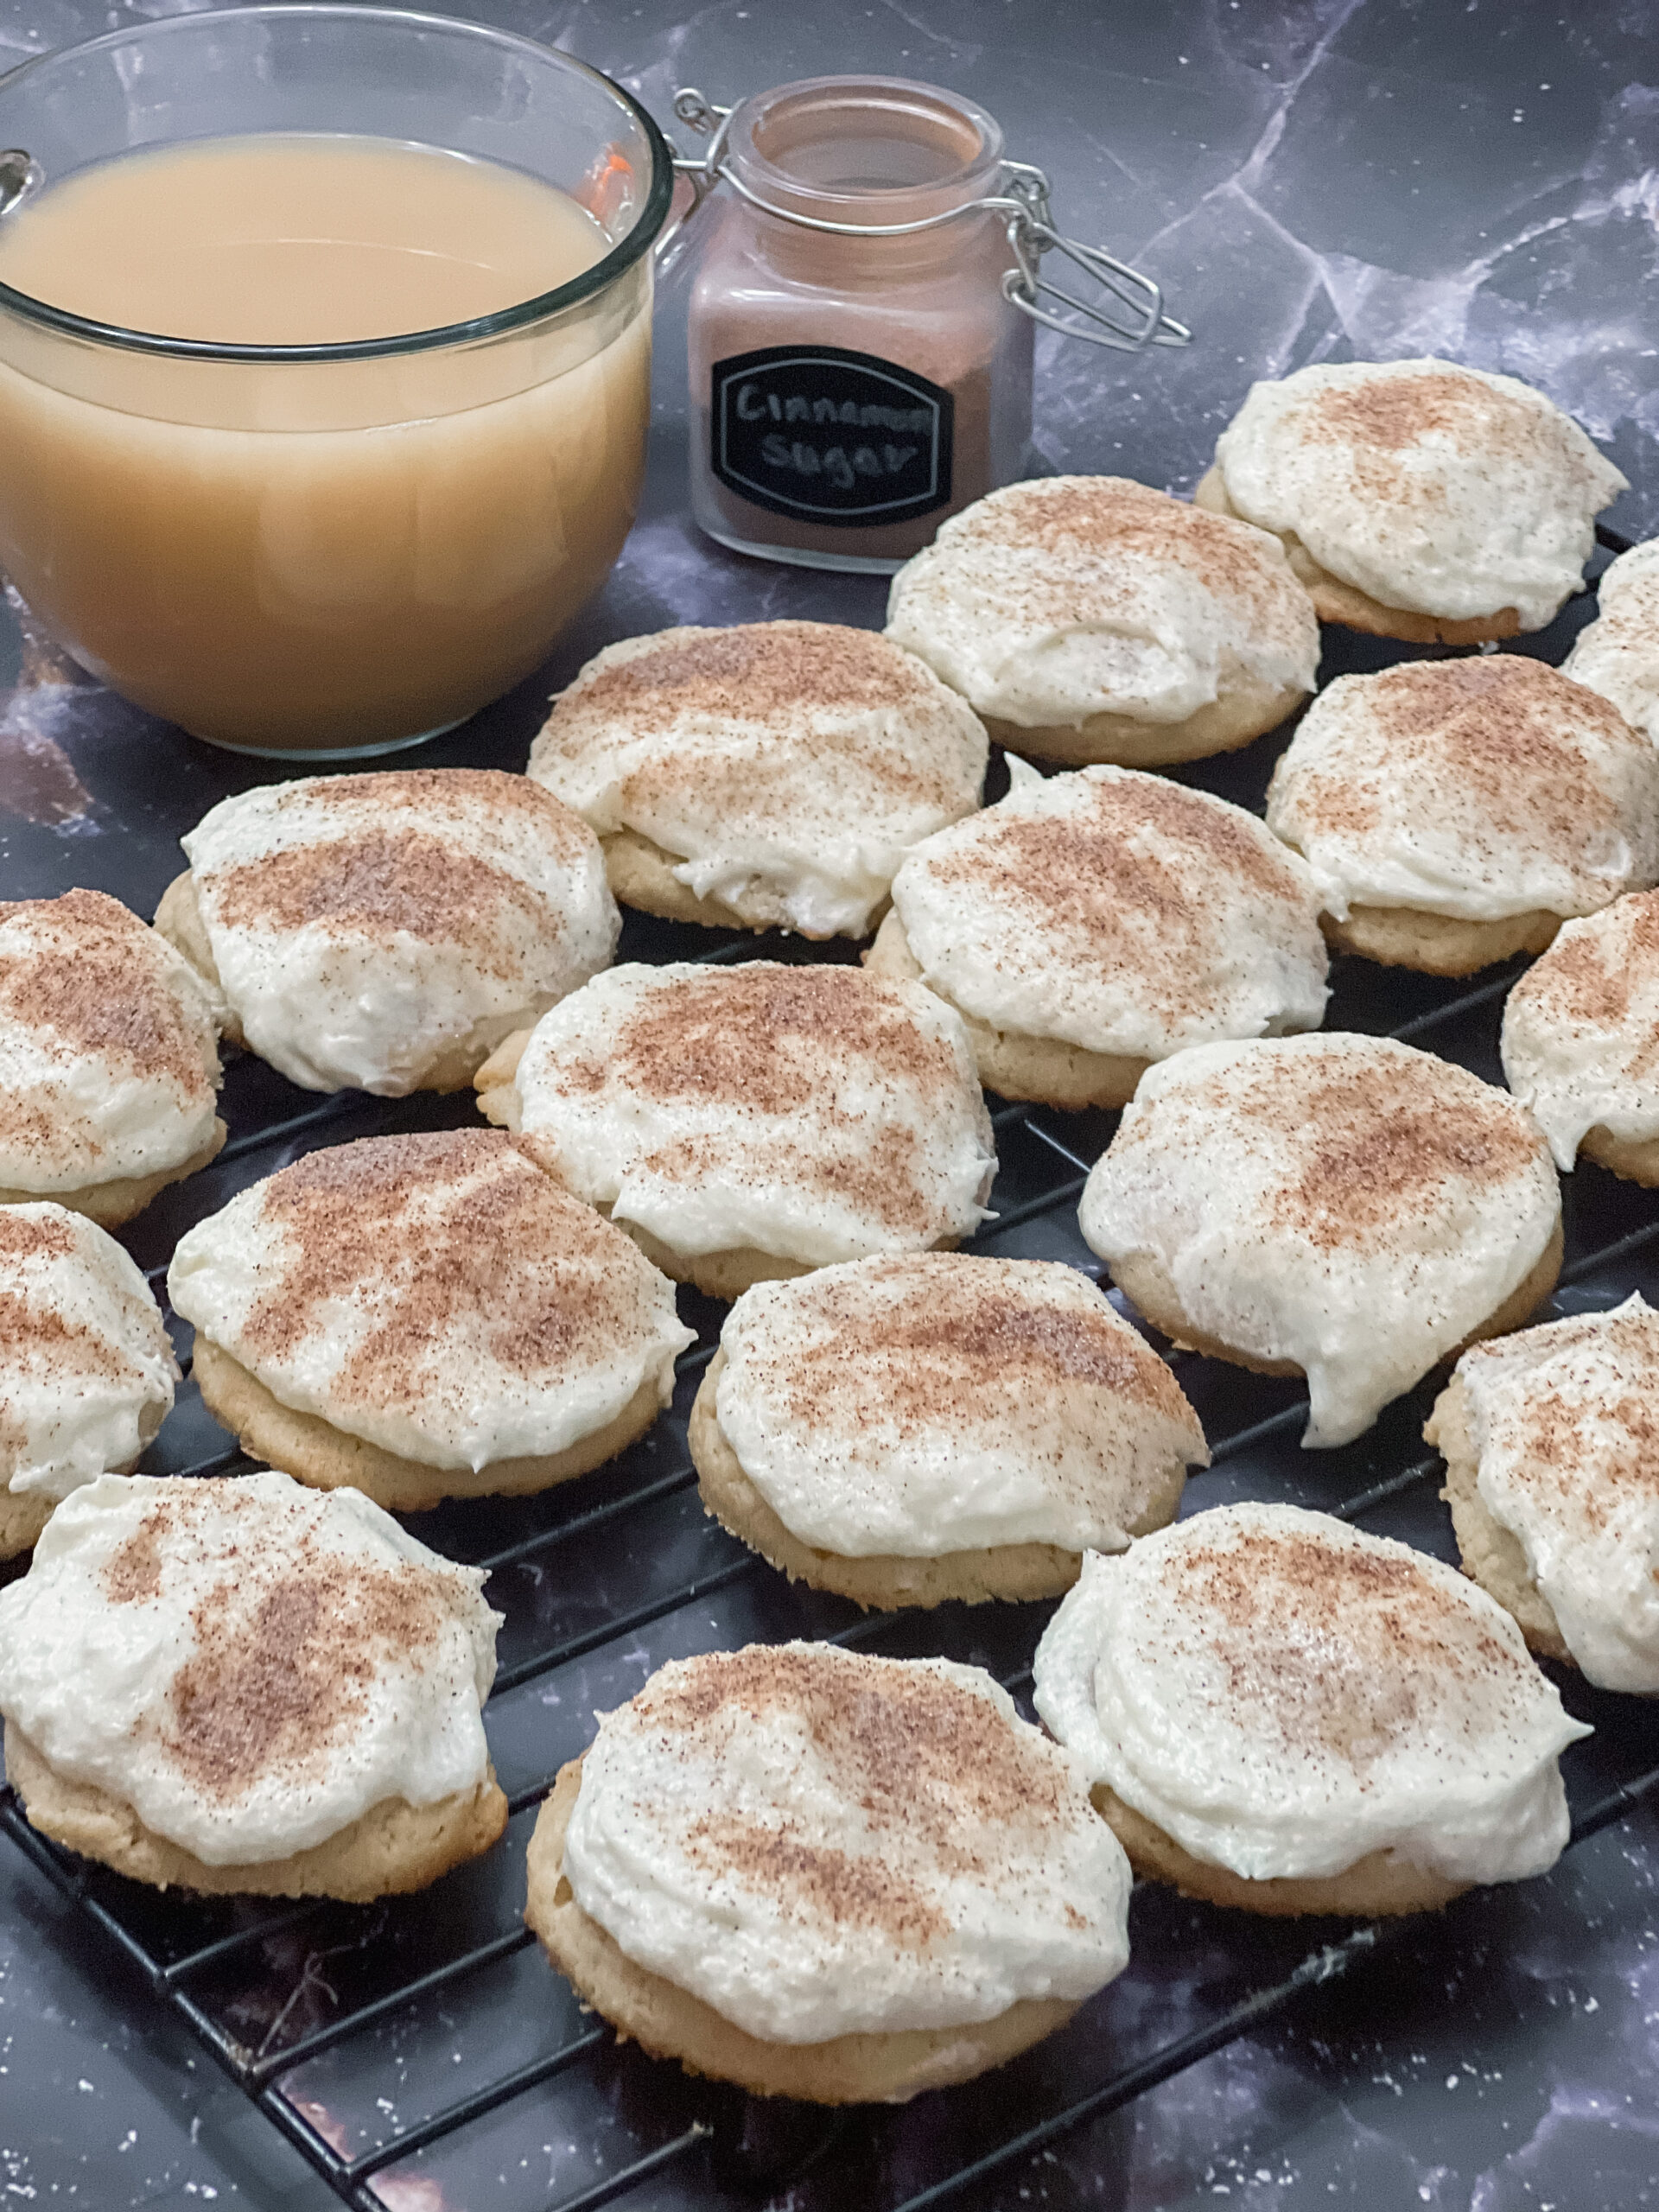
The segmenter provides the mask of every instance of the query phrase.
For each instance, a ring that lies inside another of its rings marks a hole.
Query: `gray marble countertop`
[[[1577,416],[1632,480],[1610,520],[1631,537],[1659,531],[1659,10],[1649,0],[902,0],[805,9],[796,0],[716,0],[685,17],[675,0],[480,0],[472,11],[563,45],[625,81],[663,118],[685,81],[721,99],[801,75],[861,68],[932,79],[976,97],[1003,121],[1011,151],[1049,168],[1062,222],[1152,270],[1198,336],[1190,353],[1128,361],[1045,336],[1039,344],[1038,445],[1046,467],[1121,473],[1187,491],[1250,379],[1312,362],[1434,352],[1529,378]],[[1652,1801],[1489,1914],[1483,1937],[1395,2004],[1387,1972],[1306,2004],[1268,2033],[1242,2038],[976,2200],[982,2208],[1268,2206],[1577,2212],[1659,2202],[1659,1809]],[[68,1907],[0,1840],[0,2199],[98,2208],[234,2201],[268,2212],[317,2212],[337,2202],[162,2009],[124,1980]],[[179,791],[144,785],[139,716],[85,683],[0,700],[0,896],[107,880],[139,905],[176,868],[175,830],[194,816],[189,748],[178,752]],[[607,591],[515,710],[529,729],[537,697],[607,639],[680,621],[723,622],[792,613],[879,622],[885,584],[746,563],[701,540],[685,514],[683,273],[665,287],[659,311],[656,426],[645,508]],[[172,8],[175,0],[0,0],[0,63]],[[463,2200],[407,2181],[383,2185],[391,2212],[487,2212],[505,2179],[482,2168]],[[0,631],[0,686],[17,678],[20,639]]]

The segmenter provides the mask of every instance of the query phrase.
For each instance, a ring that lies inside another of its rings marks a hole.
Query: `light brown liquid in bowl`
[[[650,276],[639,268],[588,321],[472,346],[344,364],[199,364],[59,339],[0,315],[0,565],[76,658],[132,700],[203,735],[244,746],[339,748],[385,744],[461,718],[528,673],[613,563],[637,504],[648,411]],[[129,156],[76,174],[0,223],[0,282],[93,319],[168,335],[284,346],[382,337],[467,321],[547,292],[597,263],[609,243],[592,215],[551,186],[505,167],[385,140],[295,136],[203,141]]]

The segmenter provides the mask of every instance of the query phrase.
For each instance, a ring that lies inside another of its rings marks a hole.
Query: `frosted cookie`
[[[1435,974],[1459,976],[1516,952],[1544,950],[1564,918],[1588,914],[1659,877],[1659,753],[1605,700],[1539,662],[1515,653],[1395,666],[1377,674],[1338,677],[1314,701],[1275,769],[1266,804],[1268,826],[1306,859],[1326,907],[1326,934],[1344,950]]]
[[[1612,562],[1597,583],[1599,617],[1580,632],[1563,667],[1563,673],[1608,699],[1626,720],[1659,747],[1659,539],[1634,546]]]
[[[1257,382],[1217,444],[1216,461],[1194,493],[1198,505],[1244,518],[1279,535],[1321,619],[1388,638],[1423,643],[1471,644],[1543,628],[1582,583],[1582,569],[1594,545],[1594,516],[1629,485],[1574,422],[1540,393],[1518,380],[1436,359],[1306,366],[1281,380]]]
[[[1016,762],[1013,788],[999,804],[927,841],[906,859],[868,964],[880,972],[918,978],[962,1014],[983,1084],[1004,1096],[1069,1108],[1122,1106],[1148,1065],[1198,1042],[1317,1027],[1328,998],[1318,895],[1308,872],[1252,814],[1160,777],[1104,766],[1045,779]]]
[[[935,539],[893,576],[887,635],[921,657],[981,715],[992,736],[1016,753],[1070,763],[1109,762],[1144,766],[1199,758],[1239,747],[1282,721],[1313,688],[1319,651],[1317,619],[1274,538],[1126,479],[1077,475],[1023,482],[994,492],[943,524]]]
[[[308,1090],[361,1089],[385,1096],[464,1088],[493,1048],[612,961],[620,925],[597,840],[577,815],[521,776],[450,768],[321,776],[258,787],[219,803],[181,842],[192,865],[166,892],[155,919],[223,998],[226,1034]]]
[[[1566,925],[1548,952],[1516,982],[1505,1004],[1501,1046],[1505,1081],[1541,1126],[1563,1172],[1571,1170],[1580,1154],[1635,1182],[1659,1185],[1659,891],[1628,895],[1589,918]]]
[[[1598,1688],[1659,1694],[1659,1314],[1636,1294],[1613,1311],[1570,1316],[1465,1351],[1423,1432],[1446,1459],[1448,1499],[1465,1571],[1516,1618],[1531,1649],[1578,1666]]]
[[[0,1593],[0,1711],[5,1714],[5,1770],[35,1827],[70,1848],[160,1888],[364,1900],[420,1888],[497,1840],[508,1809],[491,1770],[480,1709],[494,1677],[497,1615],[482,1600],[485,1571],[441,1560],[356,1491],[316,1495],[270,1471],[221,1480],[101,1477],[57,1507],[25,1577]]]
[[[1562,1254],[1559,1188],[1546,1145],[1529,1116],[1503,1091],[1430,1054],[1382,1038],[1326,1035],[1198,1047],[1149,1071],[1085,1187],[1079,1212],[1083,1235],[1141,1313],[1178,1343],[1266,1373],[1305,1375],[1311,1402],[1305,1446],[1340,1446],[1363,1433],[1385,1405],[1471,1340],[1521,1326],[1554,1288]]]
[[[1569,1821],[1558,1755],[1591,1730],[1567,1716],[1505,1611],[1447,1566],[1408,1547],[1289,1506],[1249,1503],[1209,1510],[1136,1543],[1120,1559],[1091,1554],[1037,1648],[1034,1702],[1046,1724],[1088,1773],[1097,1804],[1138,1872],[1213,1902],[1268,1914],[1395,1915],[1439,1906],[1470,1885],[1528,1878],[1552,1866],[1567,1841]]]
[[[628,1239],[549,1179],[503,1135],[468,1130],[370,1140],[315,1153],[244,1192],[180,1240],[168,1275],[171,1304],[196,1330],[193,1371],[207,1405],[253,1456],[319,1488],[349,1485],[394,1510],[420,1510],[448,1497],[537,1492],[601,1465],[646,1431],[671,1396],[674,1360],[693,1338],[677,1318],[672,1287]]]
[[[161,1313],[144,1278],[125,1251],[91,1220],[54,1203],[0,1206],[0,1560],[12,1558],[33,1544],[58,1501],[102,1473],[130,1471],[172,1407],[178,1370]]]
[[[562,1770],[529,1846],[527,1921],[583,2000],[649,2053],[752,2090],[830,2104],[906,2101],[922,2090],[972,2078],[1050,2034],[1126,1965],[1128,1870],[1071,1757],[1025,1720],[988,1675],[939,1658],[903,1662],[796,1643],[712,1655],[663,1666],[629,1705],[603,1716],[587,1754]]]
[[[210,993],[174,948],[118,901],[99,892],[77,889],[54,898],[0,904],[0,1204],[49,1198],[111,1228],[130,1219],[164,1187],[208,1165],[226,1140],[226,1128],[215,1111],[220,1075],[215,1010]]]
[[[987,734],[974,712],[921,661],[878,634],[832,624],[786,620],[720,629],[678,627],[606,647],[559,696],[533,747],[527,773],[582,815],[601,838],[611,887],[622,902],[665,918],[721,927],[785,928],[814,938],[865,936],[906,849],[979,805],[988,754]]]
[[[1189,1465],[1209,1463],[1202,1428],[1169,1369],[1084,1275],[1065,1265],[937,1253],[857,1262],[747,1291],[732,1309],[690,1414],[690,1446],[707,1510],[789,1577],[880,1607],[1055,1596],[1074,1581],[1084,1549],[1116,1550],[1175,1515]]]
[[[598,978],[542,1020],[530,1037],[509,1039],[477,1078],[481,1110],[519,1135],[524,1147],[579,1197],[606,1212],[667,1273],[716,1296],[733,1298],[753,1283],[849,1259],[957,1243],[979,1226],[995,1166],[991,1130],[961,1018],[925,989],[847,968],[753,962],[736,966],[627,964]]]

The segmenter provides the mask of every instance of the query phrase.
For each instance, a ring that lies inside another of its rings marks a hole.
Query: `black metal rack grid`
[[[845,1601],[794,1587],[702,1515],[685,1446],[685,1416],[725,1309],[688,1291],[682,1304],[700,1339],[682,1359],[673,1411],[618,1462],[537,1499],[456,1503],[410,1521],[424,1541],[491,1568],[490,1600],[507,1617],[486,1725],[512,1816],[501,1846],[421,1896],[363,1908],[162,1896],[73,1857],[30,1829],[12,1792],[0,1792],[4,1828],[350,2206],[383,2212],[423,2177],[448,2208],[486,2201],[510,2212],[591,2212],[639,2190],[658,2208],[754,2204],[783,2190],[792,2212],[907,2212],[988,2202],[1011,2171],[1324,1986],[1425,1961],[1502,1937],[1503,1892],[1475,1892],[1425,1923],[1264,1923],[1137,1887],[1130,1968],[1057,2037],[987,2080],[901,2107],[837,2115],[750,2100],[620,2047],[544,1961],[522,1923],[524,1852],[541,1797],[591,1733],[591,1711],[626,1700],[664,1659],[753,1640],[817,1636],[899,1656],[937,1652],[985,1666],[1022,1698],[1047,1605],[863,1615]],[[1433,1382],[1389,1409],[1372,1433],[1338,1452],[1302,1453],[1300,1386],[1172,1352],[1214,1447],[1214,1465],[1189,1484],[1186,1510],[1249,1496],[1313,1504],[1454,1558],[1435,1457],[1420,1441]],[[226,1086],[232,1138],[211,1169],[162,1196],[127,1239],[159,1290],[176,1235],[248,1183],[321,1143],[472,1120],[468,1101],[306,1097],[254,1061],[238,1063]],[[1099,1274],[1075,1227],[1076,1200],[1116,1119],[1003,1104],[993,1112],[1001,1168],[977,1250],[1061,1259]],[[1326,1026],[1404,1037],[1498,1081],[1497,1027],[1518,961],[1460,987],[1340,959]],[[1659,1304],[1659,1198],[1586,1166],[1565,1184],[1567,1256],[1553,1313],[1600,1309],[1638,1288]],[[1565,1756],[1575,1843],[1630,1811],[1659,1781],[1649,1713],[1554,1669],[1569,1706],[1598,1730]],[[628,918],[625,957],[854,957],[851,950],[732,938]],[[247,1465],[186,1385],[146,1471],[213,1474]],[[1258,808],[1282,732],[1230,759],[1199,764],[1182,778]],[[1335,632],[1323,677],[1407,656]],[[1527,648],[1558,662],[1590,608],[1583,604]]]

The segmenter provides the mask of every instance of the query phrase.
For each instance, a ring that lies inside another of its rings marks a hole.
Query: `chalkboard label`
[[[716,477],[740,495],[771,511],[835,526],[868,526],[916,518],[950,504],[953,400],[950,393],[912,372],[865,353],[839,348],[772,346],[728,358],[713,365],[711,397],[712,463]]]

